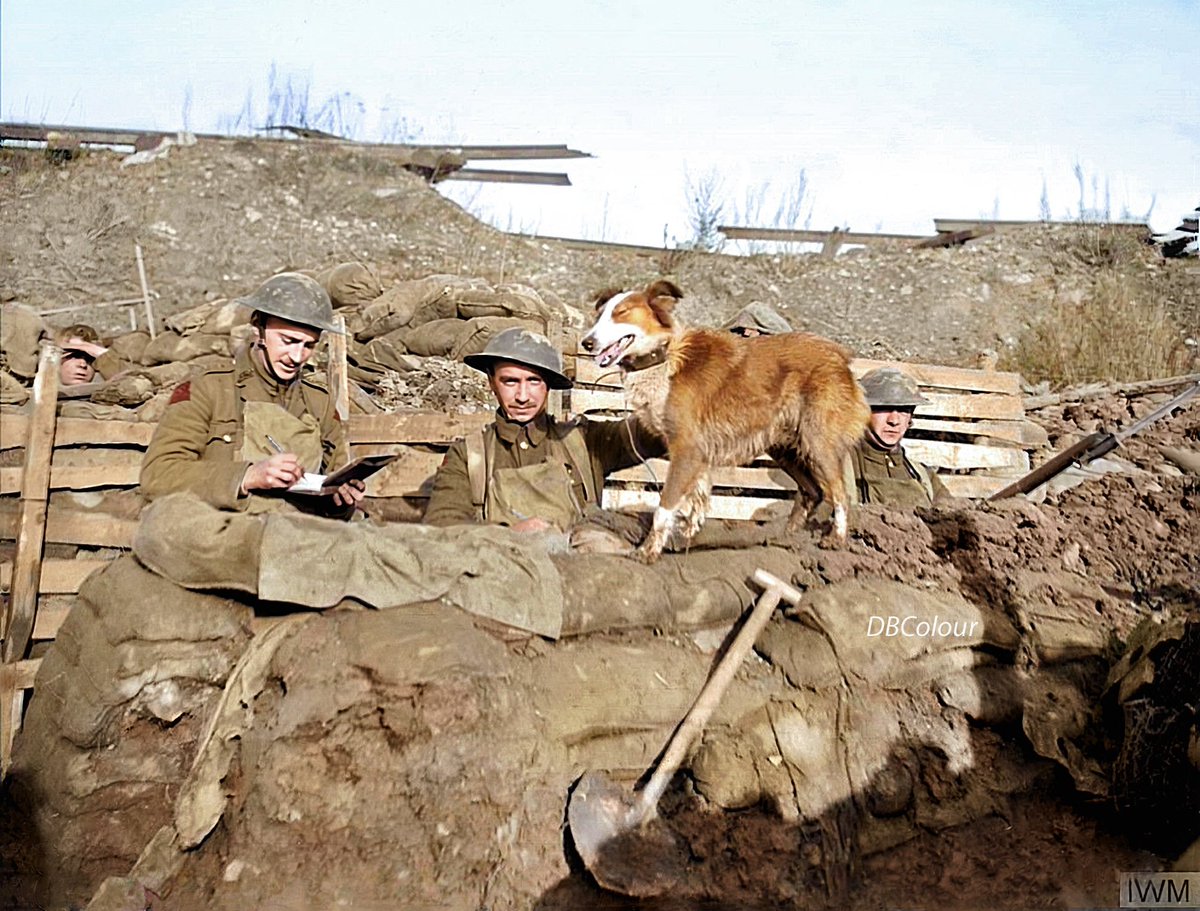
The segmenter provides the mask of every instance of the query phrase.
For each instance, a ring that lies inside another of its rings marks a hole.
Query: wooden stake
[[[334,314],[334,325],[339,331],[330,334],[329,344],[330,376],[330,390],[335,402],[335,411],[339,419],[343,421],[348,420],[350,413],[349,406],[350,398],[347,357],[348,340],[345,334],[345,318],[340,314]]]
[[[135,253],[147,323],[147,329],[152,340],[156,337],[155,318],[148,287],[145,271],[142,249],[139,244],[135,243]]]
[[[21,506],[17,529],[17,543],[13,566],[11,593],[2,630],[3,642],[0,646],[0,656],[6,664],[23,659],[31,637],[36,613],[49,493],[50,465],[56,427],[57,395],[61,351],[56,346],[46,345],[42,350],[32,393],[32,404],[21,485]]]

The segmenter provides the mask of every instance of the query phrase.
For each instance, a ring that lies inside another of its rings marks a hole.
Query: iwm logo
[[[1130,872],[1120,874],[1120,908],[1200,908],[1200,873],[1148,873]]]

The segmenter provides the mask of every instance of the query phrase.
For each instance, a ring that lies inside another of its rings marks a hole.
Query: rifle
[[[1199,381],[1178,396],[1125,429],[1114,433],[1098,431],[1060,452],[1037,468],[990,496],[987,501],[995,501],[1021,493],[1028,493],[1074,465],[1084,465],[1107,454],[1152,423],[1166,416],[1200,391]]]

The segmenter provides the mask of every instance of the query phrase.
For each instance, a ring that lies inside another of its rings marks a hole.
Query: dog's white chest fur
[[[667,436],[666,415],[670,380],[668,364],[664,363],[636,371],[622,371],[622,381],[629,409],[638,416],[641,422],[660,436]]]

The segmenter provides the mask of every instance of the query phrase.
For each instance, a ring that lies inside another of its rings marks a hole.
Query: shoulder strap
[[[869,502],[869,488],[865,476],[865,465],[860,444],[855,446],[850,453],[854,478],[854,484],[857,495],[857,503],[864,504]]]
[[[934,494],[932,481],[929,470],[921,463],[915,460],[909,458],[906,453],[905,460],[914,476],[919,482],[927,494],[931,502],[934,498]]]
[[[485,430],[490,430],[494,433],[493,427],[473,431],[467,434],[464,440],[468,477],[471,491],[472,501],[477,510],[482,512],[486,498],[488,469],[487,448],[485,444]]]
[[[577,473],[582,480],[587,501],[601,506],[601,498],[597,490],[591,462],[583,430],[577,421],[561,423],[555,422],[554,429],[556,437],[562,444]]]

